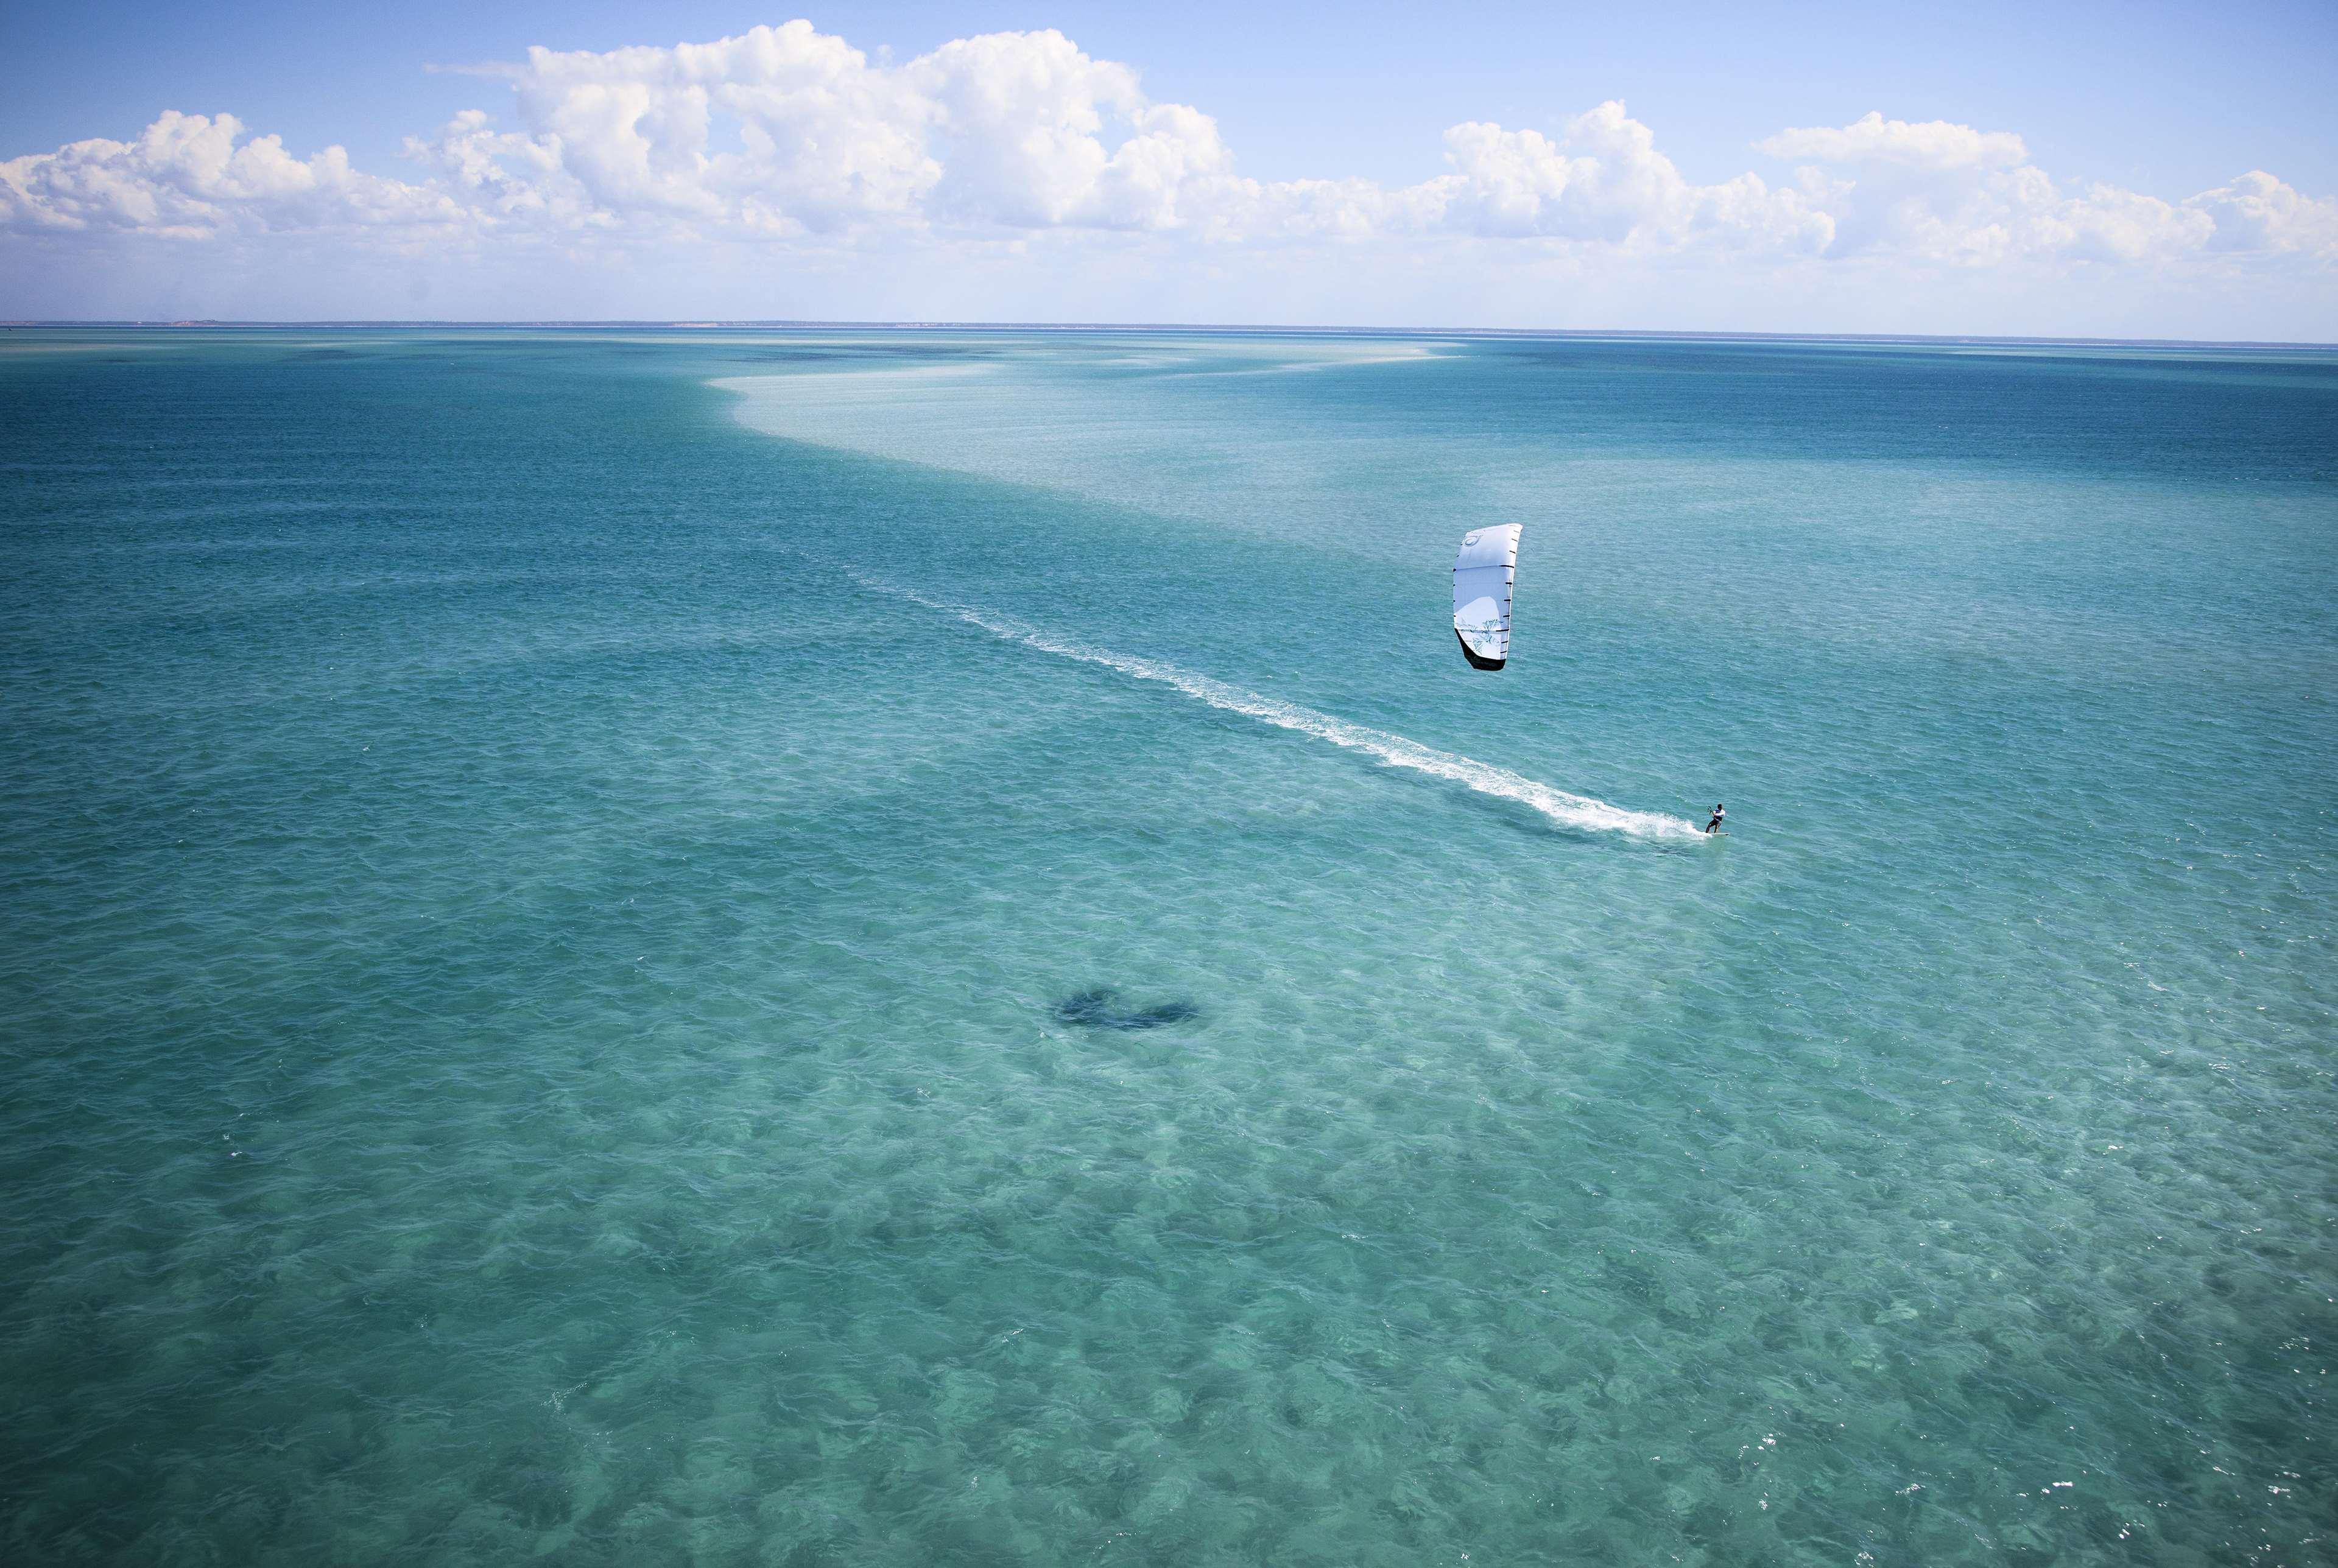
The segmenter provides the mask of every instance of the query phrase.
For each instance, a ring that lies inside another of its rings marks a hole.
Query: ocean
[[[2306,348],[1185,332],[54,328],[0,333],[0,1548],[12,1562],[1019,1564],[2294,1564],[2337,1562],[2338,977],[2338,353]],[[1511,663],[1472,672],[1450,631],[1450,564],[1462,532],[1523,524]]]

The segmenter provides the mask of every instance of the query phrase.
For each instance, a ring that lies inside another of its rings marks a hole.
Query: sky
[[[100,3],[0,12],[0,318],[764,318],[1164,321],[1323,325],[1918,333],[2338,340],[2338,4],[1961,5],[1957,7],[1487,5],[1468,7],[848,4],[810,12],[709,3],[321,7],[268,0],[214,9]]]

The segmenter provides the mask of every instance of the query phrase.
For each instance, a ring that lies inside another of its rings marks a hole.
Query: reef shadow
[[[1086,989],[1055,1002],[1050,1011],[1058,1022],[1077,1027],[1126,1031],[1144,1030],[1191,1021],[1200,1016],[1200,1008],[1190,1001],[1175,1000],[1141,1007],[1124,1002],[1115,987],[1101,986]]]

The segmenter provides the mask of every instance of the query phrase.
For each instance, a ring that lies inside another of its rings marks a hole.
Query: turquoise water
[[[2338,1318],[2337,905],[2338,355],[1814,344],[1112,335],[15,331],[0,339],[0,1007],[8,1091],[0,1104],[0,1546],[14,1562],[734,1563],[2309,1563],[2338,1561],[2329,1369]],[[1472,675],[1452,644],[1448,569],[1461,530],[1525,524],[1512,665]]]

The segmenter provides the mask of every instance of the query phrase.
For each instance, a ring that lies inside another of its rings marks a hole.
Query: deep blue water
[[[2337,1324],[2338,354],[1681,341],[1102,335],[16,331],[0,337],[0,1551],[20,1562],[1694,1563],[2338,1562],[2329,1368]],[[1449,563],[1467,527],[1525,524],[1510,668],[1468,671],[1449,632]]]

